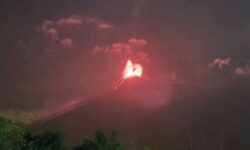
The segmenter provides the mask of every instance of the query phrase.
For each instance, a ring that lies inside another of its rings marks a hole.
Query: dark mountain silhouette
[[[148,107],[145,103],[151,104],[141,95],[148,95],[152,89],[149,88],[150,84],[146,81],[136,80],[129,81],[121,87],[118,91],[104,94],[104,96],[89,99],[87,103],[46,121],[42,122],[41,120],[31,125],[32,130],[56,129],[62,129],[66,131],[68,137],[69,145],[78,144],[82,141],[84,137],[90,136],[98,129],[104,129],[108,131],[115,129],[119,131],[125,141],[126,145],[147,145],[161,149],[174,149],[178,150],[189,149],[201,149],[206,150],[213,149],[224,150],[222,149],[233,150],[239,149],[244,150],[249,149],[250,131],[250,114],[249,105],[250,107],[249,95],[250,83],[247,78],[237,79],[221,87],[211,90],[198,90],[191,86],[185,86],[177,85],[171,89],[177,96],[172,96],[170,100],[166,100],[166,106]],[[161,89],[161,92],[170,92],[165,89]],[[152,101],[157,101],[157,99],[152,99]]]

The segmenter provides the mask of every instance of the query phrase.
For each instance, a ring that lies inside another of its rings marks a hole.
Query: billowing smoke
[[[116,42],[109,45],[103,46],[98,46],[100,45],[95,46],[92,52],[94,54],[104,53],[104,55],[108,56],[115,57],[115,55],[120,55],[124,58],[131,59],[131,58],[135,60],[136,61],[149,62],[150,60],[149,55],[144,49],[147,44],[148,44],[146,40],[142,39],[131,38],[126,42]]]

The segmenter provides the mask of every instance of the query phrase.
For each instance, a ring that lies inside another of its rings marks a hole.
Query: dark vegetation
[[[25,124],[20,121],[5,119],[7,118],[0,118],[0,149],[3,150],[64,150],[65,148],[65,140],[63,133],[59,131],[45,131],[41,133],[33,134],[28,131]]]
[[[66,145],[65,136],[62,131],[45,131],[38,133],[34,134],[29,132],[25,124],[20,121],[12,120],[5,118],[0,118],[0,150],[66,150]],[[113,131],[110,136],[105,135],[102,130],[98,130],[93,137],[87,138],[79,145],[72,148],[72,150],[123,150],[123,145],[119,137],[117,132]],[[149,150],[151,149],[146,147],[142,150]]]

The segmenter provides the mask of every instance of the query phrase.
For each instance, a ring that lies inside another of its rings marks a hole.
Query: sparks
[[[125,79],[133,77],[141,77],[143,72],[143,69],[141,65],[139,64],[133,64],[131,60],[128,60],[124,70],[123,78]]]

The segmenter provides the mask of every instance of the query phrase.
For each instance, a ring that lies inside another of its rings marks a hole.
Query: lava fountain
[[[139,64],[133,64],[131,60],[128,60],[125,68],[124,71],[123,77],[124,79],[134,77],[141,77],[143,72],[143,69],[141,65]]]
[[[117,88],[123,84],[127,79],[135,77],[140,77],[138,78],[142,77],[143,71],[143,67],[139,64],[135,64],[135,63],[133,64],[131,60],[128,60],[123,72],[123,76],[121,80],[113,84],[113,89],[116,90],[117,90]]]

